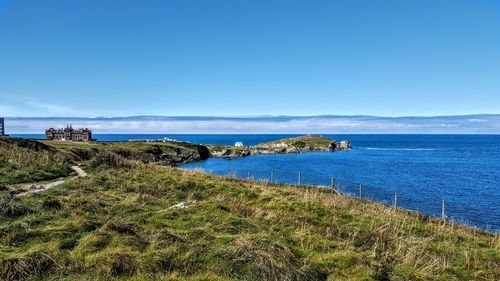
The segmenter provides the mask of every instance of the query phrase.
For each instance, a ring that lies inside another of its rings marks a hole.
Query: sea
[[[316,152],[297,154],[257,155],[229,160],[218,158],[184,164],[180,167],[187,169],[200,169],[219,175],[231,175],[243,178],[251,177],[258,180],[273,180],[279,183],[294,184],[298,182],[299,172],[302,184],[329,186],[333,176],[338,190],[347,194],[391,205],[397,192],[397,207],[420,212],[435,217],[441,217],[443,200],[447,218],[456,222],[476,227],[493,232],[500,232],[500,135],[327,135],[323,135],[335,140],[349,140],[353,146],[351,151]],[[93,134],[98,141],[126,141],[132,139],[157,139],[168,138],[202,144],[217,144],[232,145],[236,142],[242,142],[246,145],[255,145],[259,143],[298,136],[289,134],[242,135],[178,134],[153,135],[149,134]],[[15,137],[36,138],[43,138],[43,135],[11,135]]]

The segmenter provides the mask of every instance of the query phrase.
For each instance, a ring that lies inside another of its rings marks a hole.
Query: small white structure
[[[243,147],[244,146],[243,142],[236,142],[234,146],[237,147]]]

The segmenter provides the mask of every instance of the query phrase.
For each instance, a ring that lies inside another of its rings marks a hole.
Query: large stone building
[[[4,118],[0,118],[0,136],[6,135],[5,134],[5,129]]]
[[[92,131],[86,128],[77,129],[73,129],[71,125],[68,125],[66,128],[62,129],[57,129],[51,128],[47,129],[45,135],[46,135],[46,139],[50,140],[83,141],[91,141],[92,139]]]

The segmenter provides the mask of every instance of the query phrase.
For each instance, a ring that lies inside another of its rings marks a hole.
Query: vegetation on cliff
[[[154,163],[170,165],[199,160],[203,160],[209,158],[209,151],[205,146],[183,142],[92,142],[72,142],[50,141],[44,141],[44,143],[56,149],[78,161],[90,160],[99,153],[112,153],[129,160],[137,160],[146,163]]]
[[[333,194],[327,190],[302,186],[279,185],[220,177],[197,171],[186,171],[176,168],[145,163],[140,159],[101,155],[82,161],[90,176],[75,179],[50,190],[23,197],[10,197],[13,186],[0,191],[0,280],[31,279],[36,280],[312,280],[500,280],[500,235],[438,221],[412,212],[391,209],[385,205]],[[73,150],[55,144],[54,148],[64,155]],[[100,152],[115,155],[114,146],[110,145]],[[171,208],[181,202],[189,202],[186,208]]]

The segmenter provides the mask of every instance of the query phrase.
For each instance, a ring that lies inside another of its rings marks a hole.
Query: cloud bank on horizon
[[[95,118],[77,117],[7,117],[5,126],[8,134],[42,134],[47,127],[63,127],[70,123],[75,127],[91,128],[94,133],[101,134],[123,133],[178,134],[242,134],[295,133],[299,134],[306,133],[316,134],[320,133],[387,134],[391,133],[404,134],[500,134],[500,114],[479,114],[477,115],[418,117],[387,117],[365,116],[271,116],[249,117],[208,117],[188,116],[178,117],[156,116],[116,117],[99,117]]]

